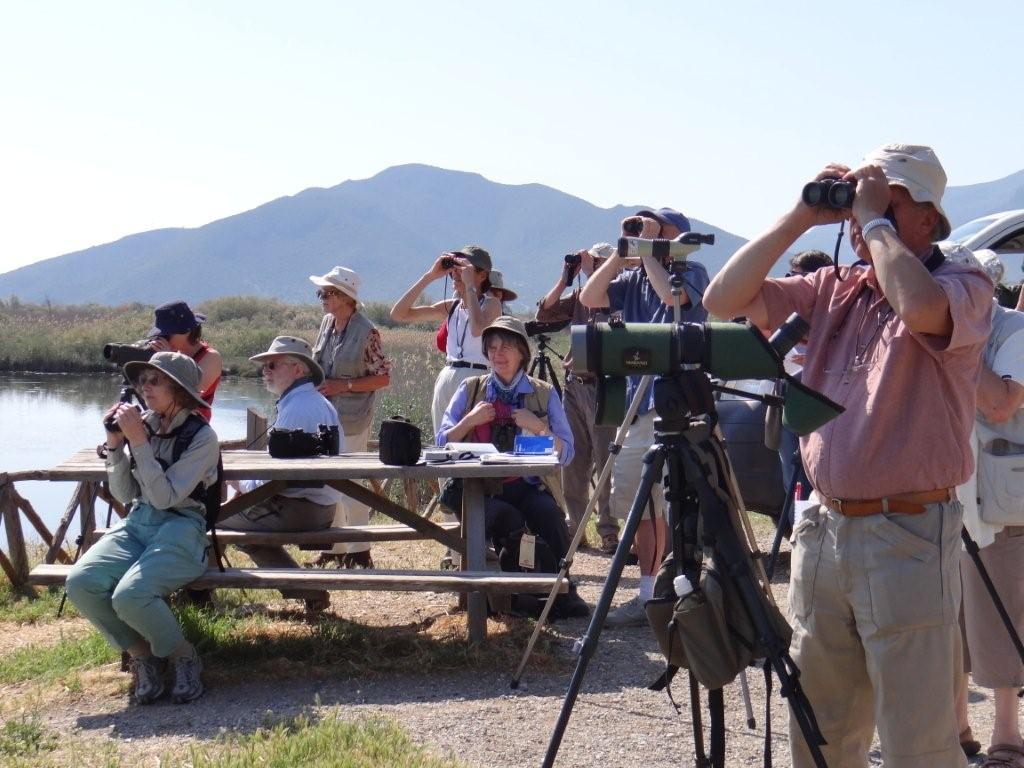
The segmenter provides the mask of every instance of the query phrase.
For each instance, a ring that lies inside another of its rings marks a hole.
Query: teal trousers
[[[194,580],[206,571],[210,545],[205,532],[205,523],[198,514],[160,510],[141,502],[135,506],[129,515],[92,546],[70,571],[66,584],[68,598],[113,646],[125,651],[142,638],[148,642],[154,655],[166,657],[185,640],[179,623],[164,599],[167,595]]]

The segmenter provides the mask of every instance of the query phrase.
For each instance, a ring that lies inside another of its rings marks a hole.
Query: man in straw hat
[[[261,363],[263,380],[267,390],[278,397],[276,418],[272,427],[279,429],[296,429],[315,434],[322,425],[341,427],[334,406],[316,389],[324,380],[324,372],[314,359],[309,344],[302,339],[290,336],[280,336],[275,338],[266,352],[252,356],[250,360]],[[340,493],[333,488],[324,487],[287,489],[223,521],[219,528],[256,531],[304,531],[321,530],[331,527]],[[241,549],[260,567],[297,568],[298,564],[281,546],[243,545]],[[309,590],[288,590],[281,593],[287,598],[303,599],[311,612],[321,611],[330,606],[329,594],[323,591]],[[250,492],[265,481],[247,480],[240,483],[239,488],[242,492]],[[344,435],[339,433],[339,448],[344,451]]]
[[[856,184],[852,208],[838,209],[796,203],[774,226],[733,254],[704,295],[708,310],[721,317],[747,316],[763,330],[777,328],[794,310],[811,324],[802,381],[846,408],[843,415],[801,440],[801,456],[820,503],[794,525],[790,599],[794,630],[791,652],[825,739],[824,756],[830,768],[866,767],[874,728],[879,732],[883,762],[889,768],[944,768],[964,765],[954,709],[957,678],[961,668],[959,552],[962,509],[954,488],[970,477],[974,463],[969,445],[982,350],[989,334],[992,284],[971,254],[959,246],[944,253],[933,244],[948,236],[951,227],[940,203],[947,178],[933,150],[924,146],[889,144],[870,153],[858,169],[831,163],[815,179],[843,179]],[[768,272],[800,235],[815,225],[835,223],[849,218],[851,246],[868,266],[767,280]],[[791,723],[791,749],[795,768],[814,765],[801,731]]]
[[[564,408],[575,439],[575,454],[573,460],[563,468],[563,485],[572,534],[582,522],[589,499],[593,474],[603,467],[616,431],[614,427],[598,425],[596,417],[596,378],[591,374],[574,374],[571,369],[572,357],[570,352],[564,359],[565,372]],[[590,309],[579,301],[580,287],[563,297],[563,292],[572,282],[572,272],[589,277],[613,252],[613,247],[604,241],[575,253],[579,260],[578,266],[562,265],[556,282],[538,303],[536,321],[548,323],[570,322],[574,324],[586,324],[592,319],[598,323],[609,318],[605,309]],[[618,523],[610,514],[610,486],[607,482],[599,491],[597,531],[602,553],[613,554],[618,544]],[[588,546],[584,538],[580,546]]]

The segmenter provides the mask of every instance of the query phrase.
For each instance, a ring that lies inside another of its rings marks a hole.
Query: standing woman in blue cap
[[[184,301],[173,301],[156,307],[154,326],[148,334],[150,346],[157,351],[172,351],[187,355],[197,363],[201,372],[199,387],[200,395],[208,406],[195,411],[210,422],[215,391],[220,382],[222,373],[222,355],[202,339],[202,324],[207,317],[200,313],[194,313]]]

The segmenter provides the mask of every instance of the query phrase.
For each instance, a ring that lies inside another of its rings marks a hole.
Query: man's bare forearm
[[[946,336],[952,334],[953,326],[948,297],[919,258],[908,249],[899,238],[895,230],[889,227],[877,227],[870,232],[866,240],[880,288],[896,314],[911,330],[919,333]]]
[[[765,232],[740,248],[727,262],[711,281],[704,295],[703,304],[709,312],[721,318],[728,318],[743,314],[759,295],[761,288],[771,269],[778,260],[813,223],[799,208],[795,208],[784,216]]]

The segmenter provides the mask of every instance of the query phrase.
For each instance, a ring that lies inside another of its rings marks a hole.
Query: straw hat
[[[503,274],[498,270],[492,269],[489,274],[489,279],[492,289],[496,289],[502,293],[501,302],[508,302],[518,299],[518,293],[504,287],[503,282]]]
[[[361,279],[355,271],[345,267],[337,266],[322,276],[309,275],[309,280],[319,287],[334,287],[358,303],[358,291],[361,284]]]
[[[279,336],[274,339],[266,352],[260,353],[249,358],[251,361],[260,362],[279,355],[287,355],[299,359],[309,367],[310,375],[315,386],[319,386],[326,378],[323,370],[313,357],[311,347],[305,340],[291,336]]]
[[[201,379],[201,371],[194,359],[187,355],[181,353],[169,351],[162,351],[154,354],[149,361],[134,361],[124,364],[124,373],[127,378],[134,381],[144,369],[158,370],[179,385],[190,397],[193,402],[193,408],[208,408],[209,404],[199,395],[199,386]]]

